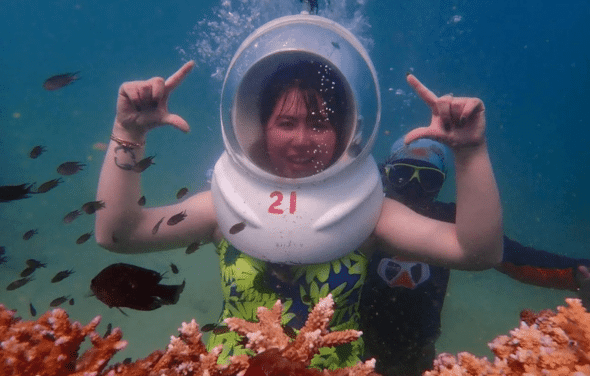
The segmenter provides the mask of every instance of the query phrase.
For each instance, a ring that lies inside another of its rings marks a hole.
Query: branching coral
[[[0,304],[0,375],[72,375],[95,374],[101,371],[116,352],[122,349],[127,345],[127,341],[121,341],[122,335],[121,330],[114,330],[104,339],[94,332],[100,321],[99,316],[83,327],[79,322],[71,323],[66,312],[62,309],[55,309],[46,313],[35,322],[22,321],[15,317],[15,312],[7,310]],[[84,353],[82,357],[78,358],[78,351],[82,343],[89,334],[93,347]]]
[[[283,307],[280,301],[277,301],[271,310],[259,306],[257,314],[259,322],[254,323],[238,318],[229,318],[225,320],[230,329],[244,336],[249,340],[246,346],[259,354],[252,359],[251,366],[244,376],[265,375],[282,375],[313,376],[317,375],[360,376],[377,375],[374,370],[375,361],[371,360],[348,368],[333,371],[329,370],[319,371],[306,368],[310,363],[314,355],[318,353],[321,347],[335,346],[351,342],[359,338],[363,332],[352,330],[348,330],[333,332],[328,331],[328,324],[334,312],[332,298],[330,294],[325,298],[320,300],[309,315],[305,325],[304,325],[293,342],[280,325],[281,314]]]
[[[337,376],[355,375],[366,376],[374,375],[374,361],[368,361],[346,369],[331,371],[320,371],[307,368],[312,357],[322,346],[332,346],[347,343],[358,338],[361,333],[353,330],[329,332],[327,326],[333,314],[333,302],[330,295],[320,301],[310,315],[305,326],[293,341],[285,334],[280,324],[282,305],[279,301],[271,310],[261,307],[258,311],[259,323],[253,323],[238,319],[228,319],[228,326],[248,339],[247,346],[260,354],[252,358],[245,355],[230,357],[230,364],[216,364],[221,350],[219,346],[207,352],[198,324],[193,320],[189,323],[183,323],[178,337],[173,336],[165,351],[158,350],[143,359],[130,363],[118,363],[106,369],[108,362],[116,352],[128,345],[122,338],[121,330],[116,329],[104,339],[94,331],[101,320],[97,317],[85,326],[71,321],[64,310],[56,309],[45,314],[36,321],[22,321],[15,317],[15,313],[0,305],[0,375],[7,375],[122,375],[128,376],[151,375],[248,376],[260,375]],[[79,357],[78,351],[86,336],[90,337],[93,347]]]
[[[450,354],[440,354],[436,360],[434,370],[425,373],[425,376],[446,375],[542,375],[550,376],[573,375],[590,375],[590,313],[586,312],[579,299],[566,299],[567,307],[559,306],[557,314],[545,310],[536,315],[529,311],[525,312],[519,328],[512,330],[510,336],[502,335],[493,340],[489,346],[496,356],[494,363],[490,363],[486,358],[478,358],[469,353],[463,352],[458,354],[456,358]]]
[[[329,332],[328,324],[333,314],[333,301],[329,295],[318,303],[295,339],[291,339],[284,331],[280,324],[282,304],[278,301],[272,309],[261,307],[258,311],[258,322],[254,323],[235,318],[226,319],[229,328],[246,337],[246,346],[258,354],[252,358],[245,355],[231,357],[228,364],[216,364],[221,347],[207,351],[198,324],[193,320],[189,323],[183,323],[178,337],[173,336],[167,349],[154,352],[147,357],[131,363],[119,363],[107,368],[107,364],[114,354],[127,346],[119,329],[115,329],[104,339],[94,331],[101,320],[97,317],[85,326],[71,321],[63,309],[55,309],[46,313],[36,321],[22,321],[15,317],[15,313],[0,305],[0,375],[76,375],[142,376],[153,375],[244,376],[376,376],[373,360],[340,370],[321,370],[307,368],[311,359],[321,347],[343,344],[357,339],[362,333],[354,330]],[[425,373],[426,376],[443,375],[590,375],[590,315],[583,307],[579,299],[566,299],[568,307],[558,307],[558,314],[547,311],[537,314],[526,312],[519,328],[512,330],[509,336],[498,336],[489,346],[497,357],[493,363],[465,352],[456,356],[441,353],[436,360],[434,369]],[[80,346],[88,335],[92,344],[91,348],[79,356]]]

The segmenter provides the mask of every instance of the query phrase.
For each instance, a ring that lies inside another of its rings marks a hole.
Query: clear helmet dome
[[[216,163],[212,176],[211,187],[219,228],[225,239],[237,249],[261,260],[287,264],[313,264],[338,259],[355,250],[373,231],[381,211],[383,192],[378,168],[370,152],[378,132],[380,116],[380,96],[376,73],[368,54],[355,37],[341,25],[322,17],[302,14],[273,20],[253,32],[242,44],[231,61],[224,82],[221,101],[221,122],[225,151]],[[303,146],[293,153],[294,133],[279,128],[292,123],[295,128],[303,129],[301,138]]]
[[[273,108],[286,89],[295,82],[305,89],[318,93],[321,98],[319,110],[324,110],[328,115],[328,120],[335,130],[337,137],[336,149],[329,163],[320,167],[311,175],[294,179],[286,179],[293,183],[318,182],[340,172],[369,154],[378,131],[380,116],[380,97],[376,74],[368,54],[357,39],[343,26],[322,17],[302,14],[279,18],[260,27],[243,42],[231,61],[223,86],[221,105],[222,132],[226,150],[233,160],[252,174],[262,179],[285,182],[285,177],[270,165],[264,131]]]

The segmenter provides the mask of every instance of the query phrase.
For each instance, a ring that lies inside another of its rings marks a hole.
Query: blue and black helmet
[[[447,172],[447,167],[452,161],[452,151],[445,145],[437,141],[430,139],[418,139],[407,145],[404,142],[404,135],[392,144],[390,151],[390,155],[384,164],[392,164],[397,161],[404,160],[407,162],[411,160],[417,160],[429,163],[437,168],[446,174]]]
[[[447,171],[447,167],[453,157],[450,149],[442,143],[429,139],[418,139],[407,145],[404,142],[404,136],[395,142],[391,148],[390,157],[380,167],[380,171],[382,175],[382,180],[386,192],[393,190],[402,195],[406,195],[401,191],[407,188],[411,181],[415,180],[426,194],[435,195],[439,192],[445,182]]]

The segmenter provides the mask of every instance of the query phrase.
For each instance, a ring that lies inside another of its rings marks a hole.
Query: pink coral
[[[520,326],[510,332],[510,336],[502,335],[493,340],[489,346],[496,356],[494,363],[490,363],[486,358],[478,358],[471,354],[464,352],[458,354],[456,358],[449,354],[440,354],[435,361],[433,370],[425,372],[424,376],[445,375],[543,375],[551,376],[572,375],[590,375],[590,314],[584,308],[579,299],[566,299],[567,307],[559,306],[557,314],[545,311],[537,315],[528,312],[524,315],[529,323],[522,321]]]
[[[196,322],[183,323],[178,337],[173,337],[165,350],[157,350],[145,358],[131,363],[119,363],[107,368],[107,364],[114,354],[128,345],[117,327],[104,339],[94,331],[101,320],[99,316],[83,327],[79,322],[71,322],[63,309],[55,309],[46,313],[36,321],[22,321],[0,304],[0,375],[108,375],[143,376],[147,375],[270,376],[379,376],[374,372],[375,360],[370,360],[345,369],[321,371],[307,368],[311,358],[320,347],[340,344],[357,339],[362,333],[352,330],[331,332],[327,326],[333,313],[333,302],[329,296],[317,303],[305,325],[294,340],[285,334],[280,324],[282,304],[278,301],[272,309],[260,308],[258,312],[258,323],[233,318],[227,320],[229,327],[248,338],[247,346],[259,354],[251,358],[245,355],[232,357],[229,364],[219,365],[217,361],[221,346],[207,351],[202,341],[202,335]],[[465,352],[460,353],[456,356],[441,353],[435,361],[434,369],[425,375],[586,375],[590,374],[590,316],[578,299],[566,299],[568,307],[558,307],[558,313],[526,314],[529,324],[523,322],[507,336],[499,336],[489,345],[496,357],[493,363]],[[92,344],[91,348],[79,356],[80,345],[88,335]]]
[[[22,321],[14,317],[14,311],[7,310],[0,304],[0,375],[73,375],[144,376],[148,375],[249,376],[263,375],[330,376],[378,376],[374,371],[375,361],[368,361],[342,370],[322,371],[307,368],[309,361],[320,347],[341,344],[357,339],[361,333],[352,330],[329,332],[327,325],[333,314],[333,302],[330,296],[321,300],[311,314],[304,328],[294,341],[284,333],[280,323],[282,304],[278,301],[272,309],[260,308],[258,312],[259,323],[253,323],[238,319],[229,319],[230,327],[248,338],[247,346],[260,354],[252,358],[244,355],[230,357],[230,364],[218,364],[218,357],[221,352],[221,345],[207,352],[198,324],[193,320],[189,323],[183,323],[178,337],[172,337],[165,351],[157,350],[145,358],[131,363],[119,363],[106,368],[107,364],[114,354],[128,344],[121,340],[122,332],[117,328],[104,339],[94,331],[101,320],[99,316],[85,326],[71,321],[64,310],[56,309],[45,314],[36,321]],[[79,357],[78,352],[81,344],[88,335],[93,346]]]
[[[122,334],[120,330],[114,330],[107,338],[102,338],[94,332],[100,321],[100,317],[97,317],[84,327],[78,322],[71,323],[67,314],[63,309],[55,309],[44,314],[35,322],[22,321],[14,316],[16,312],[7,310],[4,306],[0,305],[0,365],[0,375],[81,375],[85,373],[98,373],[103,369],[114,354],[126,346],[126,341],[121,341]],[[78,353],[81,344],[89,334],[93,345],[79,360]]]
[[[254,323],[238,318],[229,318],[225,320],[231,330],[248,338],[247,348],[253,349],[256,353],[261,353],[267,350],[275,348],[281,351],[281,356],[290,361],[308,366],[314,355],[318,353],[321,347],[335,346],[353,341],[359,338],[363,332],[352,330],[348,330],[333,332],[328,331],[328,324],[334,312],[331,293],[325,298],[320,300],[309,315],[305,325],[304,325],[293,342],[280,325],[281,314],[283,307],[280,301],[277,301],[271,311],[265,307],[259,307],[257,314],[260,322]]]

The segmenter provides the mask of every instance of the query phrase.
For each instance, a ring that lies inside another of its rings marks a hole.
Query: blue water
[[[5,247],[10,261],[0,266],[0,301],[28,320],[31,301],[40,313],[48,309],[50,300],[66,294],[76,299],[74,306],[64,305],[72,319],[85,323],[98,314],[102,316],[101,332],[109,322],[121,327],[130,346],[115,359],[142,357],[166,345],[181,323],[195,317],[200,324],[216,321],[221,305],[216,256],[210,246],[188,256],[181,250],[136,256],[123,256],[101,249],[92,240],[79,246],[74,242],[81,234],[93,230],[93,216],[85,214],[69,225],[62,222],[63,215],[94,199],[103,152],[93,149],[93,144],[108,141],[114,115],[117,90],[121,82],[172,74],[186,59],[197,59],[198,66],[172,96],[169,108],[186,119],[193,130],[187,135],[167,126],[149,133],[147,155],[157,154],[155,164],[143,174],[143,189],[150,206],[174,203],[176,190],[186,185],[193,193],[206,187],[205,174],[223,150],[218,111],[222,75],[234,50],[253,28],[276,17],[297,12],[302,7],[298,0],[190,1],[33,1],[0,2],[0,161],[0,186],[57,179],[56,167],[64,161],[80,161],[88,164],[82,172],[64,179],[64,183],[48,193],[25,200],[0,204],[0,245]],[[524,244],[573,257],[589,257],[590,202],[586,193],[590,174],[588,139],[590,87],[590,5],[586,0],[501,2],[497,1],[357,1],[331,0],[330,6],[320,1],[320,13],[350,28],[368,48],[379,75],[383,102],[382,128],[373,153],[378,160],[386,156],[390,144],[403,133],[430,120],[428,109],[412,94],[405,82],[405,73],[412,70],[434,93],[481,97],[486,104],[489,148],[503,202],[506,234]],[[479,273],[453,272],[443,315],[443,334],[437,345],[438,352],[467,350],[479,355],[490,355],[486,343],[517,325],[519,310],[554,308],[574,293],[525,286],[491,270]],[[188,284],[178,304],[149,312],[127,311],[128,317],[88,296],[90,280],[104,267],[115,262],[128,262],[167,273],[167,283],[179,283],[185,278]],[[30,257],[47,263],[47,268],[35,271],[35,280],[12,292],[3,288],[16,279]],[[58,91],[48,92],[41,87],[45,79],[55,74],[80,71],[80,80]],[[75,274],[57,284],[48,282],[57,271],[74,268]],[[27,158],[30,150],[41,143],[48,151],[35,160]],[[445,200],[453,200],[453,187],[450,183],[440,196]],[[26,242],[21,235],[36,227],[40,232]],[[172,261],[182,269],[176,276],[168,269]]]

